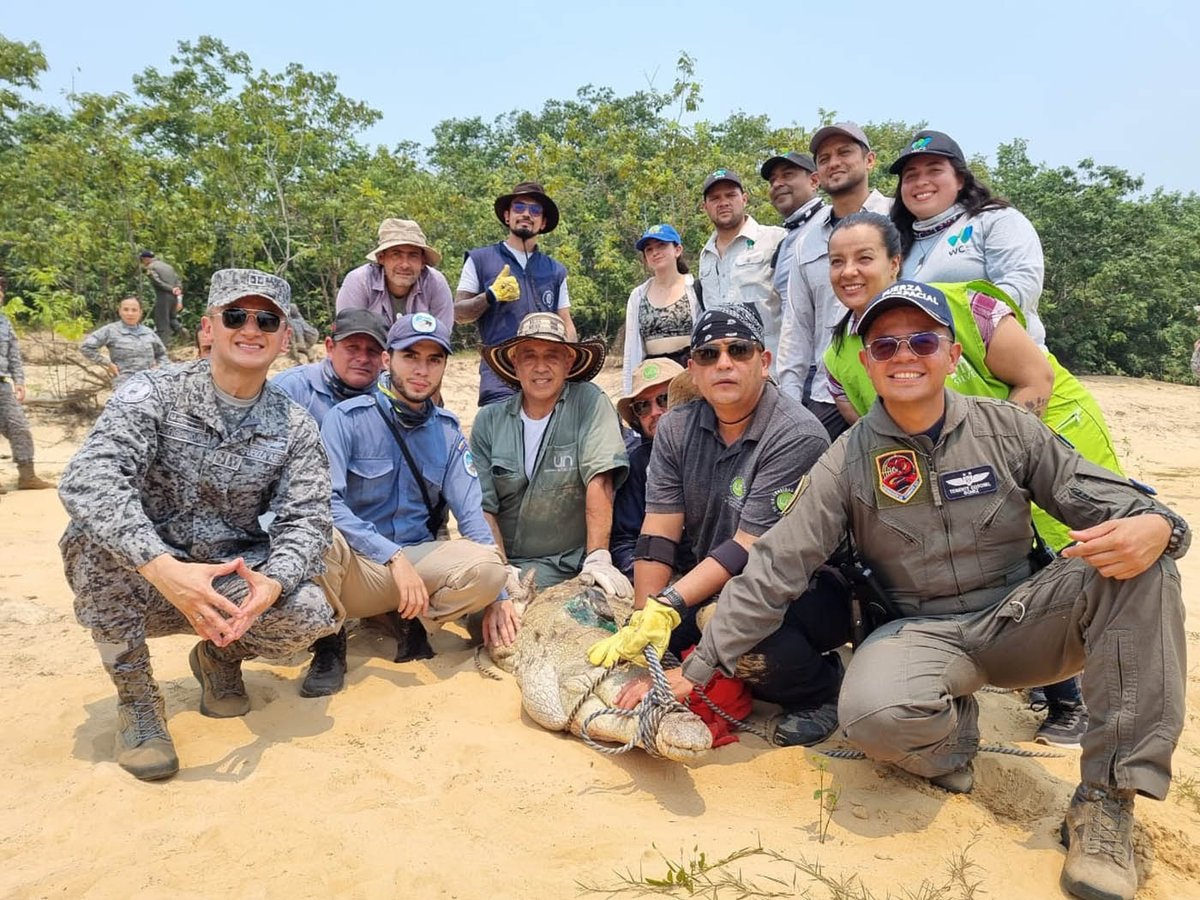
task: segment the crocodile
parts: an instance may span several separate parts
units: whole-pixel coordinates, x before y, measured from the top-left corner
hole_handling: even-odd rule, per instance
[[[513,646],[490,648],[491,659],[500,669],[513,675],[521,692],[523,710],[539,725],[551,731],[569,731],[579,737],[584,723],[594,712],[611,707],[622,687],[646,671],[638,667],[624,666],[610,670],[592,665],[587,658],[587,649],[596,641],[614,633],[617,621],[623,621],[630,610],[595,587],[573,579],[535,594],[523,611],[521,628]],[[695,761],[713,747],[711,731],[698,716],[680,707],[665,713],[651,737],[654,746],[647,748],[637,733],[638,719],[600,714],[586,726],[589,738],[625,745],[631,741],[654,755],[677,761]]]

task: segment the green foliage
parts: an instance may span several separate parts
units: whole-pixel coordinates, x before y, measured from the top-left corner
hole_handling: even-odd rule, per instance
[[[738,111],[719,123],[701,119],[702,92],[695,59],[681,51],[669,88],[649,86],[623,97],[604,87],[584,86],[573,98],[547,101],[540,110],[514,110],[487,122],[477,116],[438,123],[428,148],[409,142],[369,149],[359,137],[381,114],[339,92],[336,77],[292,63],[277,73],[256,69],[248,56],[207,35],[180,43],[166,70],[151,67],[133,76],[132,94],[72,94],[63,111],[30,104],[21,97],[48,67],[40,47],[0,38],[0,183],[5,201],[0,226],[0,268],[29,305],[21,317],[69,331],[110,319],[114,301],[129,294],[153,296],[135,257],[146,246],[176,267],[185,283],[185,324],[194,325],[213,269],[233,265],[257,266],[288,277],[304,315],[320,328],[330,320],[340,279],[371,249],[379,221],[389,215],[416,219],[444,258],[442,269],[456,283],[464,251],[503,236],[491,202],[519,180],[540,180],[562,208],[562,224],[541,243],[570,269],[573,315],[582,334],[613,335],[623,321],[626,297],[646,276],[632,243],[648,226],[664,220],[678,227],[692,261],[711,230],[700,206],[699,187],[708,171],[722,165],[740,172],[750,193],[750,213],[763,223],[779,222],[757,168],[768,155],[806,146],[813,132],[838,114],[822,108],[817,122],[776,127],[764,116]],[[1048,168],[1029,161],[1023,141],[1000,147],[994,171],[977,158],[972,167],[1034,221],[1045,244],[1047,268],[1042,308],[1052,348],[1072,370],[1186,379],[1200,280],[1200,198],[1144,190],[1139,178],[1086,159],[1076,167]],[[924,123],[864,123],[879,159],[871,185],[890,195],[896,185],[885,166]]]

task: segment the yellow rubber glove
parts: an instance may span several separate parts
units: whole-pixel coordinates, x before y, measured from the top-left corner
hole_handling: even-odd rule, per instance
[[[510,266],[506,264],[486,291],[490,297],[499,302],[511,302],[520,298],[520,289],[518,281],[510,272]]]
[[[682,621],[679,613],[669,606],[658,602],[653,598],[648,598],[644,608],[633,613],[628,624],[621,628],[617,633],[594,644],[588,651],[588,659],[593,665],[609,667],[622,660],[643,666],[647,665],[643,649],[648,645],[653,646],[661,659],[666,651],[672,630]]]

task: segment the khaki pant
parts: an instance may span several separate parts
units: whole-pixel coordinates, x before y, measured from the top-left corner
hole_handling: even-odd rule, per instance
[[[1182,596],[1176,563],[1164,557],[1135,579],[1107,579],[1082,560],[1061,558],[1018,586],[994,608],[947,616],[897,619],[874,631],[856,652],[846,672],[839,701],[839,721],[846,737],[873,759],[890,762],[918,775],[932,777],[954,770],[972,758],[979,747],[978,707],[972,694],[985,684],[1014,688],[1050,684],[1082,671],[1082,693],[1089,712],[1089,727],[1082,739],[1081,773],[1085,780],[1163,799],[1170,783],[1171,756],[1184,723],[1186,662]]]
[[[429,594],[428,612],[421,619],[429,626],[437,626],[483,608],[495,600],[505,585],[507,570],[496,548],[464,539],[427,542],[403,548],[402,553],[421,577]],[[335,528],[333,542],[325,557],[326,572],[314,579],[324,590],[329,603],[346,617],[362,618],[398,610],[400,598],[389,568],[353,552],[340,531]]]

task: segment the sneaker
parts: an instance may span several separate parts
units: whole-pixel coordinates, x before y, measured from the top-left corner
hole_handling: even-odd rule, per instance
[[[928,778],[931,784],[953,794],[967,794],[972,791],[974,783],[973,763],[969,761],[962,766],[949,772]]]
[[[1138,880],[1135,868],[1132,837],[1134,790],[1122,791],[1115,788],[1081,782],[1073,796],[1060,832],[1062,840],[1068,851],[1060,879],[1061,887],[1070,894],[1088,900],[1133,900]]]
[[[1048,715],[1036,732],[1035,742],[1070,749],[1081,749],[1081,738],[1088,728],[1088,711],[1081,700],[1076,702],[1050,702]]]
[[[300,696],[308,698],[326,696],[339,692],[343,687],[347,669],[346,654],[346,632],[343,627],[338,633],[318,639],[313,646],[314,657],[299,692]]]
[[[165,706],[162,698],[158,694],[118,705],[119,722],[117,735],[116,760],[120,766],[139,780],[154,781],[169,778],[178,773],[179,761],[165,722]]]
[[[821,743],[833,735],[838,726],[837,699],[835,698],[816,708],[793,710],[784,714],[777,720],[772,740],[777,746],[810,746]]]
[[[209,642],[201,641],[192,649],[189,659],[191,669],[201,686],[200,711],[203,715],[220,718],[244,716],[250,710],[250,703],[241,674],[241,660],[227,661],[214,658],[209,650]]]

